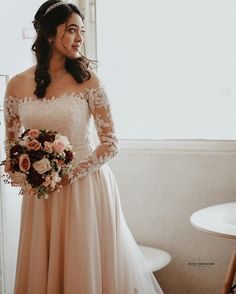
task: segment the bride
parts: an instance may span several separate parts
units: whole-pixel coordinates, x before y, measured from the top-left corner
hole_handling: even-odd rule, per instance
[[[83,16],[76,6],[62,1],[50,0],[42,4],[35,15],[33,23],[37,33],[36,39],[32,47],[36,57],[36,65],[16,75],[9,81],[5,96],[4,110],[6,130],[6,153],[9,157],[9,148],[12,142],[27,128],[54,130],[68,137],[73,146],[76,156],[76,168],[61,180],[62,189],[58,192],[52,191],[48,199],[39,199],[24,195],[22,199],[20,232],[14,294],[130,294],[134,293],[143,294],[163,293],[153,274],[149,271],[142,255],[125,221],[120,202],[119,192],[113,175],[106,162],[118,153],[118,141],[115,132],[108,95],[102,83],[94,72],[90,70],[88,60],[79,53],[82,45],[85,31],[83,23]],[[96,149],[92,148],[91,129],[93,119],[100,141]]]

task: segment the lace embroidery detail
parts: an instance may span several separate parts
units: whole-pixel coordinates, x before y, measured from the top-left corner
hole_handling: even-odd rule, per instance
[[[89,107],[94,118],[95,125],[100,141],[100,143],[94,151],[89,155],[78,163],[77,167],[69,174],[69,179],[71,183],[89,173],[96,170],[102,166],[106,162],[117,154],[119,150],[119,143],[118,139],[115,134],[114,122],[113,122],[110,104],[105,89],[101,86],[91,89],[88,94],[88,99]]]
[[[45,97],[41,99],[31,96],[25,96],[21,98],[16,97],[12,96],[6,96],[5,94],[4,101],[4,109],[5,131],[5,139],[4,143],[6,155],[8,156],[10,146],[12,141],[18,138],[23,131],[23,126],[19,116],[19,105],[23,103],[31,102],[33,101],[37,103],[50,103],[55,101],[59,101],[63,99],[74,98],[78,99],[78,98],[82,101],[87,101],[87,93],[89,92],[89,88],[85,88],[82,92],[73,92],[69,93],[65,92],[65,93],[59,96],[54,96],[51,98],[47,98]]]
[[[10,96],[4,98],[4,111],[6,135],[5,140],[5,150],[8,157],[9,152],[9,148],[12,141],[19,137],[23,130],[23,127],[19,115],[19,105],[22,103],[27,103],[33,101],[37,103],[52,103],[53,101],[64,102],[64,99],[73,98],[79,99],[86,102],[94,118],[95,125],[100,141],[100,143],[93,152],[78,162],[74,170],[68,175],[71,183],[78,178],[82,177],[98,169],[99,167],[117,154],[119,149],[118,147],[119,143],[115,134],[114,123],[112,117],[109,100],[104,88],[101,84],[95,88],[87,88],[80,92],[66,93],[57,97],[47,98],[45,97],[40,100],[35,97],[26,96],[21,98]]]
[[[55,101],[59,101],[64,99],[68,100],[68,98],[73,98],[71,99],[77,98],[83,101],[83,100],[87,101],[87,93],[88,93],[90,89],[89,88],[85,88],[85,89],[79,92],[74,92],[76,91],[70,92],[66,92],[63,94],[59,96],[54,96],[50,98],[42,97],[44,98],[38,99],[37,97],[29,96],[25,96],[21,98],[18,99],[19,103],[19,104],[24,103],[30,102],[32,101],[40,103],[50,103]]]
[[[9,150],[11,142],[18,138],[20,135],[23,129],[22,124],[19,117],[18,110],[18,100],[16,97],[10,96],[9,97],[5,96],[4,99],[4,110],[5,130],[5,140],[4,142],[6,155],[8,158],[9,154]]]

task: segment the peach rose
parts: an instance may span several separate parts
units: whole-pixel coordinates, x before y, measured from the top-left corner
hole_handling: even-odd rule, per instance
[[[53,148],[54,152],[58,152],[59,153],[63,152],[63,151],[65,147],[64,143],[59,140],[55,140],[53,143]]]
[[[31,165],[30,159],[28,155],[29,154],[22,154],[19,159],[19,167],[22,172],[26,172],[30,169]]]
[[[13,185],[22,186],[20,187],[24,188],[26,184],[26,175],[20,172],[14,172],[16,173],[11,173],[10,175],[13,182]]]
[[[10,159],[6,159],[5,165],[4,166],[4,170],[6,173],[10,171],[11,169],[11,160]]]
[[[26,147],[30,150],[35,150],[35,151],[40,149],[41,148],[41,144],[37,139],[36,141],[35,139],[31,141],[26,144]]]
[[[52,149],[53,145],[52,143],[46,141],[44,144],[44,150],[50,153],[53,152],[53,147]]]
[[[38,138],[39,134],[39,130],[37,129],[31,129],[29,130],[27,135],[33,139],[34,139]]]
[[[42,158],[41,160],[37,161],[36,160],[33,164],[34,169],[40,174],[42,174],[50,170],[51,168],[50,161],[46,158]]]
[[[27,191],[27,195],[30,197],[32,197],[36,195],[37,195],[37,190],[34,188],[31,189]]]
[[[31,185],[27,185],[24,190],[24,195],[31,197],[35,196],[37,193],[37,189],[31,187]]]
[[[45,179],[45,180],[43,184],[46,188],[47,187],[51,184],[51,180],[50,176],[47,176]]]
[[[65,164],[64,160],[60,159],[58,161],[58,166],[64,166]]]

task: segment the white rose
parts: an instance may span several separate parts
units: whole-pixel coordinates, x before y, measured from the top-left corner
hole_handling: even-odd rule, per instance
[[[50,170],[51,168],[50,161],[46,158],[42,158],[42,159],[33,163],[33,168],[40,174],[42,174]]]
[[[67,137],[65,136],[60,135],[57,139],[59,141],[65,145],[63,146],[68,146],[70,143]]]

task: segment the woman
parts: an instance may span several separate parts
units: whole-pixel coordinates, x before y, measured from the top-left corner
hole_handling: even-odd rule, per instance
[[[53,191],[48,199],[38,199],[24,195],[22,200],[21,223],[15,285],[15,294],[122,294],[138,293],[142,294],[163,293],[153,275],[147,268],[143,257],[125,221],[120,204],[119,193],[111,171],[105,163],[118,152],[118,141],[114,131],[114,126],[108,99],[105,90],[95,73],[89,69],[87,59],[79,54],[83,41],[84,28],[82,15],[76,6],[60,1],[50,0],[41,5],[33,21],[37,36],[32,48],[36,55],[36,65],[15,76],[9,81],[5,97],[6,149],[7,154],[11,142],[21,134],[22,128],[51,129],[68,137],[75,150],[77,163],[73,171],[61,181],[62,187],[59,192]],[[93,151],[90,133],[92,116],[100,139],[100,144]]]

